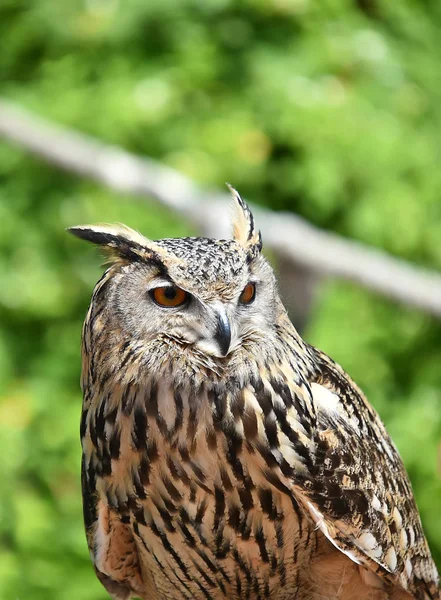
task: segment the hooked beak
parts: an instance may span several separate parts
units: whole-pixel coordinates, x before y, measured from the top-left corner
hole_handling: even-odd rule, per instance
[[[216,316],[217,318],[216,328],[215,335],[215,339],[219,347],[221,354],[224,358],[228,353],[230,347],[231,339],[231,329],[229,321],[225,313],[223,312],[218,312]]]

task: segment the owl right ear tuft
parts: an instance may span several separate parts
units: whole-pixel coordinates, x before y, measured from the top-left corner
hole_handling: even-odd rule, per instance
[[[235,213],[233,219],[233,239],[237,242],[246,250],[250,259],[258,255],[262,248],[262,240],[260,230],[256,228],[253,215],[248,205],[231,185],[227,184],[232,194],[235,205]]]
[[[116,262],[123,260],[131,261],[148,260],[152,260],[161,261],[155,249],[151,247],[156,245],[155,244],[134,230],[123,225],[116,225],[101,224],[97,225],[84,225],[67,228],[67,231],[79,238],[83,239],[98,245],[108,254],[111,261]]]

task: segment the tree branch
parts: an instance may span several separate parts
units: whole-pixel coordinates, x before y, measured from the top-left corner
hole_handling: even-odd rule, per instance
[[[150,159],[140,157],[77,132],[51,124],[4,100],[0,100],[0,136],[19,145],[60,168],[100,182],[113,189],[140,196],[149,196],[195,223],[205,235],[228,236],[228,206],[230,202],[228,195],[203,190],[183,175]],[[441,318],[441,277],[438,273],[417,267],[383,252],[319,229],[293,214],[275,212],[265,209],[254,207],[255,215],[261,225],[265,245],[272,248],[278,255],[311,273],[338,277],[355,282],[369,289],[410,306],[416,307]]]

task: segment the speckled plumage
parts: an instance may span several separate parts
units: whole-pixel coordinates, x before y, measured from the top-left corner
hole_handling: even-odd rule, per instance
[[[235,191],[234,240],[214,240],[202,238],[169,239],[153,242],[124,227],[101,226],[72,228],[72,233],[100,245],[110,253],[112,263],[95,288],[83,331],[83,407],[82,422],[84,515],[90,552],[98,576],[114,600],[135,597],[151,600],[245,598],[290,600],[329,599],[439,599],[438,580],[403,464],[380,419],[349,376],[327,356],[303,341],[290,322],[277,293],[273,272],[261,254],[261,238],[248,207]],[[187,305],[173,309],[156,306],[148,295],[155,287],[174,284],[191,295]],[[225,353],[218,343],[219,319],[229,324],[231,338]],[[240,305],[239,296],[249,281],[256,283],[256,298],[250,305]]]

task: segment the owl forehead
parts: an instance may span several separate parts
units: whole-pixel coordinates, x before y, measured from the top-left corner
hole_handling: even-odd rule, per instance
[[[168,253],[178,258],[178,262],[172,261],[170,265],[166,264],[170,275],[176,284],[184,286],[188,289],[193,289],[202,297],[210,297],[215,294],[228,299],[237,294],[237,287],[247,280],[249,273],[246,253],[235,241],[195,237],[191,238],[175,238],[158,240],[157,244],[164,248]]]

